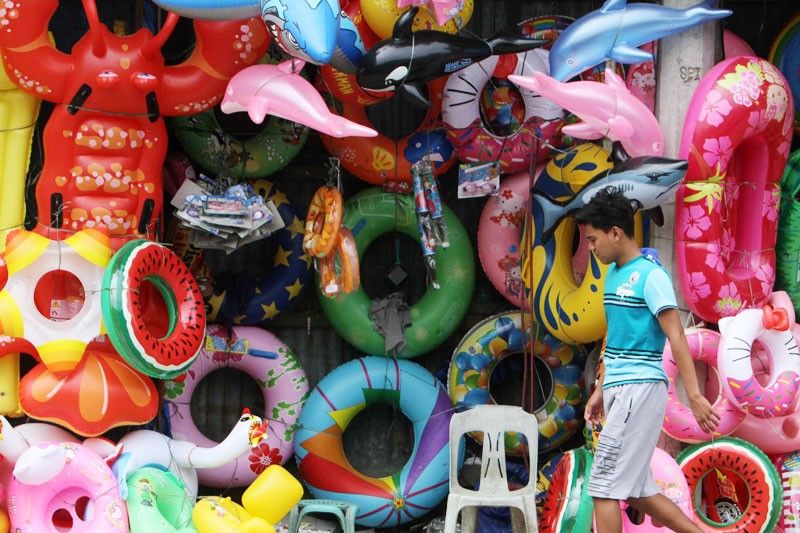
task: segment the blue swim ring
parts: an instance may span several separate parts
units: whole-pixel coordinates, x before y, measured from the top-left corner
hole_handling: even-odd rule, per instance
[[[429,372],[418,364],[405,360],[368,356],[348,362],[327,375],[311,393],[303,409],[295,439],[295,454],[301,475],[314,497],[344,501],[358,506],[356,522],[367,527],[395,527],[424,515],[439,503],[448,493],[450,455],[449,428],[451,405],[444,386]],[[355,415],[368,406],[378,403],[394,404],[412,423],[414,434],[414,447],[410,458],[398,472],[383,478],[370,477],[356,471],[346,458],[342,442],[342,435]]]

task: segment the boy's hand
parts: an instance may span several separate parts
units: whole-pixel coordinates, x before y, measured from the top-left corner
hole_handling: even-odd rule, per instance
[[[592,394],[587,402],[584,412],[584,417],[586,421],[593,424],[597,424],[602,422],[605,416],[604,411],[602,388],[597,388]]]
[[[714,410],[709,401],[700,393],[689,398],[689,402],[691,410],[701,429],[708,433],[712,433],[718,426],[720,422],[720,417]]]

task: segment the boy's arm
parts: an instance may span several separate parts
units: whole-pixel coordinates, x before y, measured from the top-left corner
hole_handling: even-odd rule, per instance
[[[677,309],[672,308],[661,311],[658,315],[657,319],[670,344],[674,359],[688,395],[690,407],[701,429],[708,433],[714,432],[720,421],[719,415],[713,409],[710,403],[700,391],[697,377],[694,365]]]
[[[597,379],[595,383],[595,388],[585,406],[584,415],[585,420],[593,424],[598,424],[602,422],[605,416],[604,409],[602,392],[605,369],[602,355],[598,365]]]

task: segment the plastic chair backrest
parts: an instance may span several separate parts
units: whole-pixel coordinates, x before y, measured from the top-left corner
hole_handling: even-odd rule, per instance
[[[528,493],[535,497],[538,445],[538,424],[535,416],[516,406],[498,405],[481,405],[453,415],[450,424],[450,448],[451,452],[449,485],[451,494],[477,494],[495,495],[500,497],[508,495],[516,496]],[[483,442],[480,483],[478,492],[461,486],[458,481],[458,459],[459,441],[466,433],[483,432]],[[506,468],[505,445],[505,432],[518,432],[525,436],[528,444],[528,463],[532,473],[526,486],[513,491],[509,490]]]

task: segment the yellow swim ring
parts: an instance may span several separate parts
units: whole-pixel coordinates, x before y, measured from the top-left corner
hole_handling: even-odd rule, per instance
[[[392,36],[394,24],[401,15],[411,7],[399,8],[397,0],[361,0],[360,5],[364,19],[375,34],[383,40]],[[427,8],[432,2],[425,3],[417,14],[412,27],[414,31],[429,29],[453,34],[457,33],[468,24],[474,9],[474,0],[464,0],[462,8],[455,17],[451,18],[443,25],[437,24],[435,16]]]
[[[554,337],[567,344],[583,344],[601,339],[607,329],[603,303],[603,289],[607,266],[599,262],[593,254],[587,254],[587,265],[584,278],[580,282],[576,280],[573,268],[573,242],[577,238],[576,223],[572,217],[566,217],[558,225],[551,239],[542,242],[541,229],[532,226],[533,237],[529,241],[524,234],[522,243],[533,242],[530,253],[524,253],[522,275],[529,298],[533,298],[533,308],[537,322],[545,327]],[[560,153],[548,163],[536,182],[536,189],[556,200],[562,201],[571,199],[592,179],[611,170],[613,166],[609,153],[598,145],[591,143],[582,143],[566,152]],[[643,244],[643,228],[641,215],[635,217],[635,237],[639,245]],[[579,242],[578,249],[585,248],[587,243]]]

